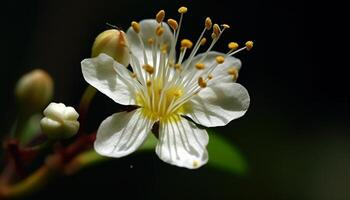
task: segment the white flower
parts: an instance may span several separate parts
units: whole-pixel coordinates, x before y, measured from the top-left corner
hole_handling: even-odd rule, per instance
[[[79,116],[79,115],[74,108],[69,106],[67,107],[62,103],[50,103],[44,111],[43,113],[45,117],[40,121],[40,124],[43,132],[51,139],[59,139],[68,138],[74,136],[77,132],[79,128],[79,123],[77,120]]]
[[[206,18],[204,29],[195,46],[187,39],[182,40],[178,57],[175,51],[183,16],[187,10],[184,6],[178,10],[181,14],[179,23],[173,19],[169,19],[167,24],[162,21],[164,17],[164,10],[158,13],[155,20],[143,20],[139,23],[133,22],[127,33],[130,51],[130,60],[131,70],[117,62],[105,54],[101,54],[97,57],[83,60],[81,64],[83,76],[87,82],[119,104],[128,105],[135,105],[139,107],[131,112],[122,112],[114,114],[103,121],[98,130],[94,148],[101,155],[112,157],[121,157],[136,151],[144,141],[155,123],[159,123],[159,142],[156,147],[156,152],[160,159],[171,164],[192,169],[200,167],[208,161],[208,154],[206,148],[208,141],[208,135],[205,129],[198,128],[195,123],[208,127],[222,126],[227,124],[232,120],[242,116],[247,111],[250,100],[247,90],[235,81],[242,63],[231,55],[248,47],[237,49],[237,43],[229,43],[230,50],[227,54],[210,51],[228,25],[222,25],[222,29],[216,24],[212,25],[210,18]],[[203,35],[213,27],[212,41],[208,49],[203,53],[197,54],[198,50],[203,46],[206,40]],[[192,49],[186,61],[184,55]]]

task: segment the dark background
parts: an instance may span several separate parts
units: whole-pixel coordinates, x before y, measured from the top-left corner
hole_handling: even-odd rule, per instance
[[[242,176],[231,175],[205,166],[198,170],[188,170],[171,166],[160,161],[154,153],[134,155],[86,170],[76,176],[60,179],[35,197],[43,197],[47,195],[57,197],[88,197],[97,196],[101,198],[120,199],[124,196],[141,199],[298,199],[313,199],[317,200],[350,199],[350,178],[349,95],[347,51],[342,49],[346,46],[346,12],[340,4],[328,2],[276,1],[272,0],[264,1],[227,1],[219,0],[207,2],[201,1],[134,0],[124,1],[113,0],[107,1],[43,1],[4,1],[1,6],[3,10],[1,14],[1,85],[0,124],[1,132],[6,132],[16,117],[13,96],[13,88],[19,76],[35,68],[43,68],[51,74],[55,81],[55,94],[54,101],[76,106],[87,84],[81,74],[80,64],[81,60],[90,56],[90,49],[95,38],[99,33],[108,28],[104,23],[108,22],[126,30],[131,21],[152,18],[159,9],[165,9],[168,17],[177,18],[177,8],[183,4],[189,8],[184,21],[183,36],[195,40],[202,29],[203,20],[209,15],[215,22],[230,24],[232,28],[224,34],[216,50],[226,49],[227,42],[232,41],[244,42],[251,39],[255,41],[254,50],[236,55],[243,61],[243,68],[238,81],[248,89],[251,97],[251,107],[244,117],[216,130],[239,148],[249,164],[249,174]],[[94,130],[104,118],[117,111],[119,107],[102,94],[98,94],[92,104],[89,117],[89,129]]]

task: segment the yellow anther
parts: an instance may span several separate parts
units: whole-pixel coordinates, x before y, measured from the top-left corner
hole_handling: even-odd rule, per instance
[[[232,50],[236,50],[239,46],[238,43],[234,42],[230,42],[228,45],[228,48]]]
[[[154,43],[154,39],[153,38],[149,38],[147,41],[149,45],[152,45]]]
[[[247,50],[251,50],[253,47],[253,41],[247,41],[245,44]]]
[[[200,42],[200,45],[204,46],[206,44],[207,40],[205,37],[203,37]]]
[[[213,27],[213,33],[217,36],[220,34],[221,30],[218,24],[214,24]]]
[[[168,62],[169,67],[173,67],[174,66],[174,62],[171,58]]]
[[[225,58],[222,56],[218,56],[215,58],[217,63],[220,64],[222,64],[224,62]]]
[[[211,74],[210,75],[209,73],[208,78],[210,81],[213,77],[213,75]]]
[[[202,63],[196,63],[195,66],[197,69],[201,70],[205,68],[205,65]]]
[[[157,36],[161,36],[164,32],[164,28],[160,26],[159,25],[156,29],[156,34]]]
[[[232,67],[228,69],[228,74],[233,76],[233,78],[235,81],[238,77],[238,71],[236,67]]]
[[[181,42],[181,47],[190,49],[193,45],[193,43],[188,39],[183,39]]]
[[[134,20],[131,24],[131,25],[133,29],[136,33],[139,33],[141,28],[139,23],[135,21]]]
[[[176,20],[172,19],[168,19],[167,22],[172,29],[175,30],[178,28],[178,24]]]
[[[159,24],[160,23],[164,20],[165,15],[165,11],[164,10],[160,10],[156,15],[156,20]]]
[[[225,29],[229,29],[231,27],[227,24],[222,24],[221,26]]]
[[[212,26],[212,22],[210,18],[208,16],[205,20],[205,28],[208,30],[210,30]]]
[[[146,84],[149,88],[151,85],[151,81],[149,80],[148,81],[147,79]]]
[[[181,64],[177,63],[176,65],[175,63],[175,69],[180,69],[181,68]]]
[[[178,97],[182,95],[182,93],[183,95],[182,90],[178,89],[173,92],[175,93],[173,93],[175,97]]]
[[[214,41],[215,37],[216,39],[218,35],[217,36],[214,32],[213,34],[212,32],[211,37]]]
[[[165,43],[161,45],[160,49],[163,53],[163,51],[167,52],[169,45],[166,43]]]
[[[207,85],[206,81],[201,77],[199,77],[198,80],[198,84],[201,88],[205,88]]]
[[[151,65],[147,64],[144,64],[143,66],[144,70],[150,74],[153,74],[154,73],[154,69]]]
[[[135,73],[131,73],[131,77],[133,78],[136,78],[137,76],[137,74]]]
[[[183,6],[179,8],[178,11],[180,14],[183,14],[187,12],[188,11],[187,7],[185,7]]]

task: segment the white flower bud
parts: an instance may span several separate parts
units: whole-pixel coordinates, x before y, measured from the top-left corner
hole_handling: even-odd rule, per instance
[[[36,69],[22,76],[17,83],[15,90],[16,99],[18,103],[22,110],[28,114],[31,114],[37,112],[41,112],[48,104],[50,102],[53,95],[53,81],[49,74],[43,70],[39,69]]]
[[[79,116],[79,115],[74,108],[69,106],[67,107],[62,103],[50,103],[44,111],[43,113],[45,117],[40,121],[40,123],[43,133],[45,133],[49,139],[58,139],[69,138],[73,136],[78,132],[79,126],[80,125],[78,121],[77,120]]]
[[[126,36],[126,34],[122,31],[115,29],[111,29],[103,32],[98,35],[95,40],[92,49],[92,57],[97,57],[100,53],[104,53],[112,57],[118,62],[125,66],[128,66],[129,62],[129,57],[128,42]]]

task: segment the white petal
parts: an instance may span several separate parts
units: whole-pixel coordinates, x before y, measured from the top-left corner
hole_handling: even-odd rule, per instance
[[[225,59],[224,63],[217,65],[214,69],[210,74],[211,74],[213,78],[209,81],[208,80],[208,85],[211,85],[220,82],[220,83],[224,82],[228,82],[230,83],[235,81],[232,76],[228,72],[229,69],[233,67],[237,69],[237,71],[239,71],[241,67],[241,61],[238,59],[232,56],[226,56],[225,54],[218,52],[212,51],[207,53],[209,54],[202,60],[202,59],[205,55],[205,53],[199,54],[193,58],[190,64],[188,65],[187,62],[189,61],[184,62],[183,66],[188,66],[184,72],[184,77],[189,79],[187,80],[190,80],[197,81],[199,77],[203,72],[207,72],[208,68],[214,64],[216,63],[216,57],[219,56],[223,56],[226,58]],[[203,63],[205,67],[205,69],[201,70],[197,70],[195,66],[195,64],[200,62]],[[190,73],[188,73],[195,70],[196,72],[194,75]],[[189,77],[185,76],[189,74],[193,75],[194,76]],[[205,78],[209,74],[205,73],[205,77],[202,78]]]
[[[166,122],[160,122],[159,134],[160,140],[156,148],[156,152],[160,159],[166,162],[177,166],[184,167],[191,169],[197,168],[207,163],[208,159],[208,153],[206,149],[206,145],[208,144],[208,135],[205,129],[200,129],[193,123],[182,117],[178,116]]]
[[[98,90],[106,95],[112,99],[116,102],[120,104],[127,105],[135,104],[135,89],[133,85],[133,80],[125,67],[115,61],[109,56],[105,54],[100,54],[98,57],[86,59],[81,62],[82,71],[84,78],[87,82]],[[119,74],[117,76],[117,70]]]
[[[170,46],[174,40],[173,34],[171,31],[169,27],[166,23],[162,22],[162,27],[164,28],[164,32],[160,37],[156,35],[156,28],[160,25],[156,20],[152,19],[146,19],[139,22],[141,28],[140,33],[139,33],[145,46],[146,56],[147,56],[148,64],[152,65],[153,67],[157,67],[157,64],[153,62],[152,50],[152,46],[148,44],[148,39],[153,38],[153,40],[158,40],[157,57],[157,63],[159,62],[160,52],[159,48],[161,44],[167,43]],[[145,63],[144,60],[143,49],[139,39],[135,31],[130,27],[127,31],[127,38],[128,40],[131,53],[137,57],[139,59],[141,66]]]
[[[96,152],[102,155],[110,157],[121,157],[129,154],[133,152],[138,149],[140,145],[144,142],[154,123],[154,122],[144,117],[141,112],[141,109],[138,109],[131,112],[123,112],[114,114],[104,120],[101,124],[97,132],[96,140],[94,143],[94,148]]]
[[[188,102],[186,106],[190,111],[185,115],[193,119],[197,123],[207,127],[223,126],[231,121],[244,115],[248,108],[249,107],[250,99],[249,95],[247,91],[244,87],[237,83],[219,83],[203,89]]]

